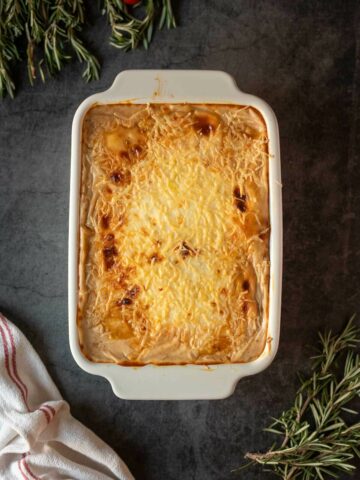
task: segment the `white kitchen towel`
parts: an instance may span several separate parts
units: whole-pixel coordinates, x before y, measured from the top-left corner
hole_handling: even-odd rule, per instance
[[[13,324],[0,314],[0,479],[45,480],[106,480],[110,479],[133,480],[133,477],[124,463],[113,450],[82,424],[71,416],[68,404],[63,400],[42,362],[26,338]]]

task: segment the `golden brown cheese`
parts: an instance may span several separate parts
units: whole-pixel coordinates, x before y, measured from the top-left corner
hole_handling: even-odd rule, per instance
[[[246,362],[259,357],[266,343],[269,278],[269,235],[267,131],[260,113],[250,107],[223,105],[157,104],[141,105],[96,105],[87,112],[83,125],[80,227],[78,324],[81,347],[86,357],[97,362],[116,362],[124,365],[193,363],[200,364]]]

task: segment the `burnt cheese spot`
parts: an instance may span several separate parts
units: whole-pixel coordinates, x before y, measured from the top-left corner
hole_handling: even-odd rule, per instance
[[[115,171],[111,173],[110,178],[112,182],[118,185],[128,185],[131,181],[131,173],[128,169],[124,171]]]
[[[115,262],[115,258],[117,255],[117,250],[114,244],[114,236],[111,232],[105,236],[104,241],[103,255],[105,267],[108,270],[113,267],[113,266]]]
[[[115,241],[114,240],[114,234],[110,233],[105,236],[105,241],[110,243],[111,242]]]
[[[121,151],[120,153],[120,157],[126,160],[130,160],[130,157],[128,152],[126,151]]]
[[[121,182],[123,178],[123,174],[120,172],[113,172],[110,177],[113,182],[115,183],[119,183]]]
[[[116,302],[117,305],[120,306],[128,306],[132,304],[133,303],[132,299],[128,298],[129,297],[125,297],[121,299]]]
[[[102,228],[106,230],[107,229],[109,228],[110,216],[108,215],[103,215],[101,221]]]
[[[195,130],[201,135],[205,136],[209,136],[213,130],[213,126],[209,123],[208,123],[204,120],[198,120],[194,125]]]
[[[140,157],[141,153],[142,155],[143,149],[140,145],[135,145],[131,147],[131,150],[130,150],[133,155],[137,157]]]
[[[215,115],[211,115],[205,112],[199,112],[199,111],[195,113],[194,118],[193,129],[201,136],[209,137],[213,133],[214,133],[219,123],[219,118]]]
[[[120,159],[124,161],[124,163],[132,164],[136,162],[142,158],[143,157],[144,149],[142,146],[137,143],[133,144],[132,142],[128,142],[126,145],[127,150],[124,150],[119,153],[120,157]]]
[[[163,257],[156,252],[152,254],[149,258],[149,263],[155,263],[159,262],[163,260]]]
[[[240,190],[238,186],[234,188],[233,193],[235,204],[238,209],[242,212],[244,212],[247,210],[246,201],[247,199],[246,194],[242,194],[241,195]]]
[[[115,258],[113,258],[117,255],[117,251],[114,245],[110,247],[106,247],[103,249],[103,253],[104,261],[106,269],[110,269],[114,264],[115,262]]]
[[[119,306],[128,306],[133,304],[134,299],[136,299],[136,298],[140,292],[140,286],[136,285],[133,286],[133,287],[128,290],[127,291],[124,296],[124,297],[116,301],[116,305]]]
[[[135,298],[137,297],[140,291],[140,286],[136,285],[135,285],[127,292],[126,297]]]
[[[193,248],[190,246],[184,241],[183,241],[181,245],[175,248],[177,249],[182,257],[183,258],[185,258],[189,256],[194,256],[198,254],[198,250]]]

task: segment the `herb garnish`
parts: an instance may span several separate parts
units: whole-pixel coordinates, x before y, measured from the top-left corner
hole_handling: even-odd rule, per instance
[[[312,360],[312,375],[306,380],[301,378],[301,386],[296,395],[294,405],[283,413],[279,418],[275,418],[273,424],[265,430],[283,438],[281,443],[273,445],[267,453],[246,453],[245,458],[251,461],[242,468],[255,463],[263,465],[285,480],[303,480],[335,478],[342,472],[351,473],[355,468],[352,462],[356,457],[360,459],[360,422],[353,423],[348,420],[359,413],[354,406],[348,404],[360,396],[360,356],[353,351],[360,342],[360,330],[353,324],[353,317],[341,334],[335,336],[330,332],[325,335],[320,335],[320,351]]]
[[[61,70],[65,62],[69,61],[75,55],[80,62],[84,62],[85,66],[83,77],[87,81],[99,78],[100,65],[96,58],[85,45],[80,36],[82,30],[85,23],[85,6],[83,0],[0,0],[0,96],[7,94],[14,97],[15,87],[12,72],[14,65],[22,60],[22,46],[25,42],[28,75],[31,85],[38,76],[45,82],[46,72],[51,75]],[[175,27],[175,21],[170,0],[144,0],[133,6],[128,6],[124,0],[102,0],[102,13],[106,15],[111,28],[110,44],[126,50],[135,48],[141,44],[147,49],[152,39],[155,22],[160,29],[165,25],[169,28]],[[135,15],[135,8],[141,15]],[[144,11],[141,18],[142,6]]]

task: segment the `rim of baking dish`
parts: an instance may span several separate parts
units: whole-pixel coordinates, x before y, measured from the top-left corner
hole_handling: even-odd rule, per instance
[[[72,127],[69,223],[68,292],[69,337],[72,355],[79,366],[88,373],[105,377],[111,384],[115,395],[124,399],[216,399],[225,398],[232,394],[239,380],[244,377],[258,373],[268,367],[275,357],[278,348],[280,331],[282,276],[282,203],[279,134],[276,116],[268,104],[258,97],[242,92],[229,74],[221,71],[187,70],[129,70],[119,73],[108,90],[93,95],[84,100],[75,112]],[[92,362],[83,356],[78,340],[77,317],[79,220],[81,149],[82,121],[89,108],[97,103],[108,104],[121,102],[144,103],[190,103],[235,104],[246,105],[256,108],[262,115],[266,124],[269,140],[269,203],[271,232],[270,237],[270,264],[269,305],[267,341],[264,351],[256,360],[246,363],[210,365],[149,365],[134,367]]]

